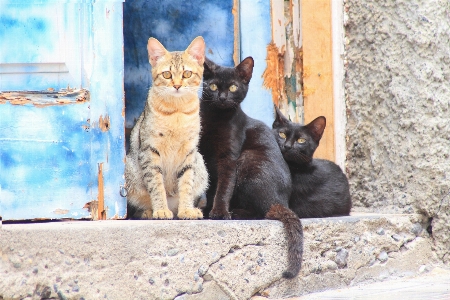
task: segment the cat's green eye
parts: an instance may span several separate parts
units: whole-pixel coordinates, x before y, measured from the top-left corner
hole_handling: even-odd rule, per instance
[[[306,142],[306,139],[302,138],[300,138],[296,141],[301,144],[302,144]]]
[[[169,71],[164,71],[163,73],[162,71],[162,76],[166,79],[170,79],[172,76],[171,72]]]
[[[284,139],[286,139],[286,134],[282,132],[279,132],[279,136]]]
[[[216,91],[217,89],[217,85],[215,84],[210,84],[209,87],[212,91]]]
[[[233,84],[233,85],[230,86],[229,89],[231,92],[235,92],[238,88],[237,86]]]
[[[186,78],[190,78],[192,75],[192,71],[186,70],[183,72],[183,77]]]

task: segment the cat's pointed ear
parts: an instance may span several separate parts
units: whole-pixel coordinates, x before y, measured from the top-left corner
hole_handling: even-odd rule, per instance
[[[205,43],[203,37],[199,36],[198,35],[191,43],[186,50],[186,52],[190,55],[195,59],[196,59],[199,65],[203,65],[203,64],[205,60]]]
[[[273,128],[285,125],[289,123],[289,121],[281,112],[276,105],[274,105],[275,111],[275,119],[273,124],[272,127]]]
[[[159,59],[160,57],[164,56],[167,52],[167,51],[161,43],[156,39],[152,37],[151,36],[148,41],[147,47],[149,59],[149,61],[152,67],[154,67]]]
[[[323,134],[324,130],[326,126],[326,118],[323,116],[319,116],[308,124],[306,126],[309,130],[314,140],[318,143],[320,140]]]
[[[252,77],[253,68],[254,66],[254,62],[253,58],[249,56],[250,57],[245,58],[235,69],[236,69],[240,77],[244,82],[248,84],[250,81]]]

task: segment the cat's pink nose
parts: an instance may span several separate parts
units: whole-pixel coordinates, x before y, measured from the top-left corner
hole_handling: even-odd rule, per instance
[[[173,85],[173,86],[176,90],[180,90],[178,89],[182,86],[180,85]]]

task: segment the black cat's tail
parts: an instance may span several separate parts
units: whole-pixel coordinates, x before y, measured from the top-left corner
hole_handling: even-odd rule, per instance
[[[284,206],[280,204],[272,205],[265,217],[268,219],[277,220],[282,222],[286,231],[288,240],[287,242],[288,246],[288,266],[287,270],[283,273],[283,277],[289,279],[293,278],[297,276],[301,268],[302,259],[303,253],[303,232],[302,225],[300,220],[294,212]]]

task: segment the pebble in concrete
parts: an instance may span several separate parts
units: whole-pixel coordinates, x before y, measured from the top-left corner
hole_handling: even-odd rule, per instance
[[[380,260],[382,262],[386,262],[388,259],[388,255],[386,251],[382,251],[377,257],[379,261]]]
[[[417,236],[419,236],[423,229],[422,225],[420,223],[416,223],[412,225],[411,232]]]
[[[384,235],[385,233],[384,229],[382,228],[378,228],[380,229],[376,229],[378,230],[376,231],[378,235]]]
[[[342,248],[337,252],[335,261],[337,265],[340,268],[344,268],[347,264],[348,252],[346,249]]]

